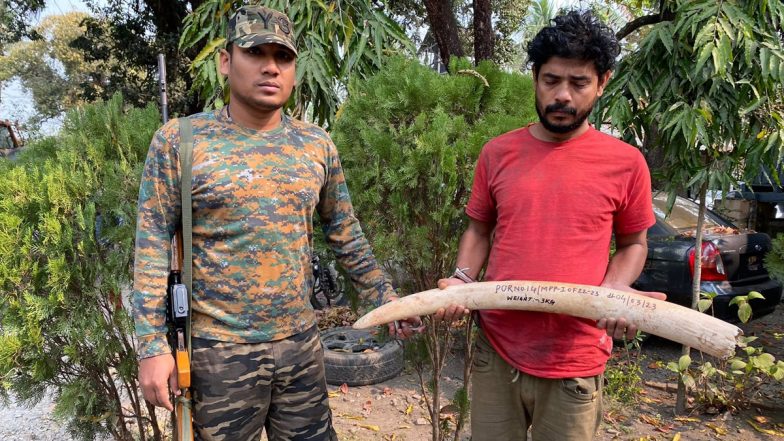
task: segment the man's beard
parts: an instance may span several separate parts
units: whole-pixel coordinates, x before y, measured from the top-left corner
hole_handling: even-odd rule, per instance
[[[577,130],[589,116],[595,103],[595,99],[591,104],[584,112],[578,114],[577,110],[564,104],[557,103],[546,106],[543,113],[540,107],[540,103],[538,97],[535,97],[535,105],[538,116],[541,123],[545,129],[553,133],[560,134],[566,134]],[[573,123],[561,125],[551,123],[546,118],[547,113],[558,111],[566,112],[576,117]]]

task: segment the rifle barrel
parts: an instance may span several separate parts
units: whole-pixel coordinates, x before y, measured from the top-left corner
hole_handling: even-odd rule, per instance
[[[162,116],[164,125],[168,121],[169,117],[168,113],[168,109],[166,77],[166,72],[165,57],[163,53],[159,53],[158,57],[159,87],[160,95]]]

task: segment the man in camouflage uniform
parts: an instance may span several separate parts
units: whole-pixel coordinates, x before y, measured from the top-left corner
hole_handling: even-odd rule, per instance
[[[270,440],[335,440],[324,374],[323,355],[309,295],[313,287],[310,263],[314,210],[318,212],[329,245],[363,297],[379,304],[393,298],[394,292],[376,262],[353,211],[336,148],[322,128],[285,116],[281,109],[291,95],[295,82],[296,49],[290,20],[279,12],[263,7],[241,7],[230,19],[226,49],[221,51],[220,69],[231,85],[231,103],[222,109],[190,116],[194,134],[192,198],[193,240],[192,388],[194,395],[194,428],[199,439],[258,440],[264,427]],[[160,128],[151,143],[140,186],[133,303],[140,361],[139,375],[144,397],[154,405],[172,409],[168,390],[177,391],[175,365],[166,339],[165,296],[169,264],[168,245],[181,220],[178,122],[174,120]],[[403,337],[411,333],[411,323],[404,323]]]

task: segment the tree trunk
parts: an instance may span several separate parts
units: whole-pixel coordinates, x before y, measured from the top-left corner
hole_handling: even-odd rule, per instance
[[[495,38],[492,25],[492,19],[491,0],[473,0],[474,17],[473,21],[474,33],[474,61],[475,65],[484,60],[489,60],[493,58]]]
[[[703,228],[706,205],[706,197],[708,182],[707,179],[700,188],[698,218],[695,237],[695,248],[694,271],[692,290],[692,309],[697,309],[697,306],[701,291],[701,268],[702,248]],[[686,388],[681,376],[679,377],[675,410],[676,414],[683,415],[686,411]],[[685,345],[682,348],[682,355],[690,355],[690,347]]]
[[[465,55],[459,39],[457,21],[454,12],[451,0],[424,0],[427,13],[427,18],[439,49],[440,56],[443,63],[448,66],[451,56],[461,57]]]
[[[657,123],[653,122],[645,130],[642,141],[642,152],[649,168],[652,172],[652,187],[655,189],[661,189],[666,188],[666,183],[661,179],[656,177],[658,171],[662,170],[665,165],[665,155],[664,148],[662,147]]]

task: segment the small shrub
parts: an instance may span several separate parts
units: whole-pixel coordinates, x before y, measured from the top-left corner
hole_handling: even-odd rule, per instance
[[[459,238],[467,225],[464,209],[469,197],[475,164],[482,146],[493,137],[527,124],[536,118],[531,79],[518,73],[507,73],[490,63],[483,63],[473,71],[466,60],[457,60],[450,71],[459,73],[442,75],[413,60],[393,57],[378,74],[365,81],[357,81],[350,87],[348,99],[339,112],[332,135],[339,150],[357,214],[378,258],[403,290],[409,292],[433,288],[439,278],[452,272]]]
[[[641,353],[641,345],[644,335],[638,331],[637,335],[630,341],[624,341],[622,345],[616,348],[608,362],[604,375],[604,395],[620,403],[627,404],[636,402],[642,391],[642,371],[641,364],[645,358]]]
[[[784,378],[784,361],[778,360],[762,348],[750,345],[758,338],[753,336],[740,338],[736,355],[725,361],[718,360],[715,365],[709,361],[704,361],[700,364],[694,365],[690,356],[684,355],[676,362],[667,363],[668,369],[679,374],[686,388],[692,392],[698,405],[705,408],[712,407],[722,410],[726,409],[735,410],[748,407],[762,385],[768,381],[781,382]],[[736,296],[729,305],[738,305],[738,317],[744,324],[751,318],[751,309],[748,302],[756,298],[763,298],[759,292],[752,292],[745,296]],[[714,296],[704,295],[699,305],[702,311],[709,309]]]
[[[772,249],[765,255],[764,264],[770,276],[780,282],[784,282],[784,234],[779,233],[772,241]]]
[[[124,109],[121,97],[116,96],[110,101],[70,111],[59,135],[34,143],[12,163],[0,167],[0,396],[7,397],[10,392],[25,404],[34,404],[47,394],[54,395],[56,416],[66,421],[71,434],[83,440],[111,434],[115,439],[162,439],[155,414],[141,399],[137,382],[137,369],[131,317],[122,307],[122,291],[131,281],[137,198],[141,169],[152,134],[160,123],[156,108]]]

